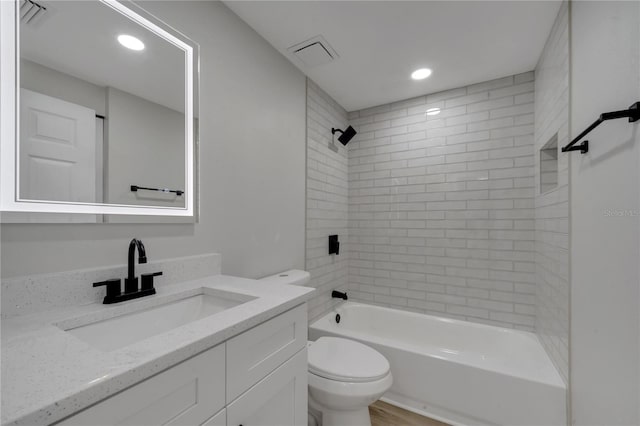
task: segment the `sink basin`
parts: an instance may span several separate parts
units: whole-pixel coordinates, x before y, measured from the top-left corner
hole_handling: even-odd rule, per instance
[[[65,331],[99,349],[106,351],[115,350],[184,325],[229,309],[255,298],[240,294],[221,292],[215,295],[202,292],[200,294],[192,295],[163,304],[124,314],[100,321],[71,328],[66,328],[60,325]]]

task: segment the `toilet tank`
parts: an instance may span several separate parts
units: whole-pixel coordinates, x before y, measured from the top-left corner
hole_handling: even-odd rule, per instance
[[[296,285],[303,286],[309,282],[310,278],[309,272],[301,270],[291,269],[293,270],[284,271],[277,274],[265,277],[259,280],[261,281],[269,283],[292,285]]]

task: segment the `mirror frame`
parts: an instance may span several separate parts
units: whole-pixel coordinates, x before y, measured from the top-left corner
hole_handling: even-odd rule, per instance
[[[20,65],[19,42],[19,0],[7,1],[0,1],[0,211],[31,213],[67,213],[194,217],[195,183],[195,128],[194,112],[198,101],[197,91],[199,74],[198,55],[198,45],[174,29],[170,33],[165,27],[169,27],[133,3],[113,0],[97,0],[171,43],[185,52],[185,88],[186,92],[185,119],[185,207],[144,206],[21,199],[19,195],[19,112]]]

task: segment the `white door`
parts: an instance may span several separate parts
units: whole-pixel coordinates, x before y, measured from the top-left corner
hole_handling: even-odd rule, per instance
[[[20,198],[56,201],[95,202],[95,111],[85,107],[21,88],[20,169]]]
[[[96,188],[97,184],[96,175],[103,172],[96,170],[96,119],[94,110],[75,104],[21,88],[20,159],[20,170],[19,195],[21,199],[81,202],[97,202]],[[46,222],[96,222],[96,215],[53,215],[47,215]],[[44,221],[42,215],[38,215],[36,221]]]

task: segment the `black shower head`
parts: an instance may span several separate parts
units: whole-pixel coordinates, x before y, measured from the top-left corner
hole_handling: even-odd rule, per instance
[[[332,128],[331,130],[333,135],[337,132],[340,132],[341,134],[338,138],[338,139],[342,144],[346,146],[351,139],[355,136],[357,132],[356,131],[352,126],[348,126],[344,131],[340,129]]]

